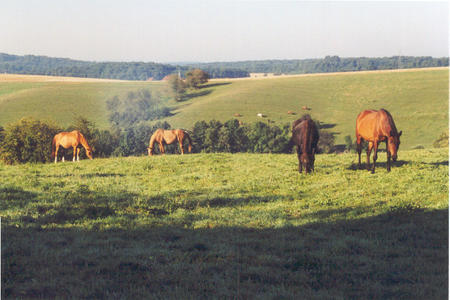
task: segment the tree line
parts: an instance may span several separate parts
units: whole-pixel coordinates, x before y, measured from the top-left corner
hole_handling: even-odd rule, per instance
[[[237,68],[252,73],[296,74],[337,72],[375,70],[401,69],[412,68],[441,67],[449,65],[449,57],[435,58],[428,56],[423,57],[403,56],[397,56],[377,58],[361,57],[351,58],[342,58],[338,56],[326,56],[325,58],[313,59],[274,60],[247,61],[233,62],[200,63],[191,65],[191,67],[200,68],[205,70],[209,68]]]
[[[20,56],[0,53],[0,73],[41,75],[78,77],[89,78],[99,78],[129,80],[160,80],[169,75],[180,72],[185,73],[193,67],[149,62],[93,62],[60,58],[30,55]],[[234,68],[210,67],[207,71],[211,76],[211,78],[238,77],[249,77],[248,72]]]
[[[131,80],[160,80],[171,74],[185,73],[192,69],[200,68],[209,74],[210,78],[232,78],[249,77],[251,73],[298,74],[354,71],[438,67],[449,66],[449,57],[435,58],[428,56],[417,57],[409,56],[397,56],[377,58],[361,57],[342,58],[338,56],[326,56],[325,58],[313,59],[270,60],[228,62],[196,63],[180,65],[164,64],[149,62],[95,62],[30,55],[20,56],[0,53],[0,73],[28,74],[39,75],[66,76]]]

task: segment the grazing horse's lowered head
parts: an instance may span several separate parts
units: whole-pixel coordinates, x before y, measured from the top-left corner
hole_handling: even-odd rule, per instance
[[[305,172],[309,173],[314,170],[315,154],[318,150],[317,146],[319,138],[319,132],[316,125],[309,115],[304,115],[299,119],[293,122],[292,128],[292,132],[291,143],[295,144],[296,146],[299,163],[299,171],[301,174],[305,166]]]

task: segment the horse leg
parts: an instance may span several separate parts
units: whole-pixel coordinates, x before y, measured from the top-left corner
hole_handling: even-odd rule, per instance
[[[75,162],[76,158],[77,147],[73,147],[73,162]]]
[[[377,157],[378,145],[379,144],[378,141],[375,141],[373,144],[373,148],[374,152],[373,157],[373,167],[371,173],[373,174],[375,173],[375,169]]]
[[[79,155],[81,148],[77,148],[77,161],[79,161]]]
[[[369,141],[368,146],[366,154],[367,152],[367,162],[366,166],[367,170],[370,170],[370,155],[373,147],[373,143]]]
[[[183,143],[183,141],[181,140],[179,140],[179,144],[182,156],[184,154]]]
[[[387,160],[387,171],[390,172],[391,170],[391,156],[388,146],[388,140],[386,140],[386,144]]]
[[[302,169],[301,154],[300,149],[297,145],[297,153],[299,164],[299,168],[298,166],[299,173],[302,173],[303,169],[302,171],[303,167]]]
[[[161,154],[164,154],[165,152],[164,146],[163,143],[160,143],[159,146]]]
[[[57,163],[57,159],[58,155],[59,145],[56,145],[55,152],[55,161],[53,162]]]
[[[358,161],[358,168],[361,169],[361,159],[362,145],[360,136],[357,136],[357,140],[356,141],[357,145]]]

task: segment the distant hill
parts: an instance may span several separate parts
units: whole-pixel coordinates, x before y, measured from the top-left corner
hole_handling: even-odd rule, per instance
[[[0,53],[0,73],[38,75],[79,77],[117,79],[128,80],[160,80],[170,74],[179,72],[183,74],[188,71],[192,67],[148,62],[95,62],[76,60],[64,58],[55,58],[44,56],[27,55],[21,56]],[[237,77],[249,77],[248,73],[242,70],[237,70],[236,68],[210,67],[208,69],[212,78]]]
[[[398,56],[377,58],[360,57],[356,58],[341,58],[337,56],[327,56],[322,59],[272,60],[227,62],[197,63],[182,62],[171,64],[163,64],[151,62],[97,62],[76,60],[64,58],[55,58],[44,56],[27,55],[21,56],[0,53],[0,73],[61,76],[133,80],[160,80],[170,74],[180,72],[183,76],[189,69],[200,68],[209,73],[210,78],[234,78],[249,77],[251,73],[294,74],[322,73],[356,71],[436,67],[449,66],[449,57],[440,58],[424,57]]]
[[[355,71],[378,70],[421,68],[449,66],[449,57],[435,58],[429,56],[423,57],[403,56],[399,56],[376,58],[361,57],[353,58],[341,58],[338,56],[327,56],[322,59],[306,59],[284,60],[271,60],[228,62],[198,63],[189,64],[190,67],[200,68],[204,70],[213,69],[240,69],[252,73],[296,74],[321,73]]]

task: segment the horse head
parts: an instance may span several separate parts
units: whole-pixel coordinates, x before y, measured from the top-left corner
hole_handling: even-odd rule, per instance
[[[391,132],[391,134],[388,138],[388,151],[390,152],[392,159],[394,162],[397,161],[397,152],[399,148],[400,142],[400,136],[402,135],[402,131],[401,131],[397,134]]]
[[[153,147],[149,147],[147,148],[148,152],[148,155],[151,156],[153,155]]]
[[[92,160],[93,159],[92,150],[91,148],[86,148],[85,151],[86,149],[86,154],[88,157],[88,158]]]
[[[301,154],[300,159],[302,164],[305,168],[305,171],[307,174],[311,172],[312,169],[313,171],[314,165],[314,155],[310,154],[304,152],[304,153]]]

